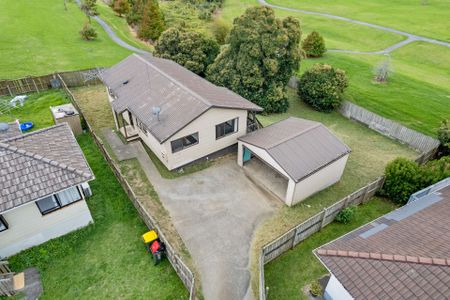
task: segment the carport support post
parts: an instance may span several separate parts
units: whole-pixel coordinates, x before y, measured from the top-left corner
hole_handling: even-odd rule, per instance
[[[295,190],[296,184],[294,180],[290,179],[289,178],[288,185],[286,193],[286,197],[285,201],[288,206],[291,207],[294,203]]]
[[[243,144],[240,142],[238,142],[238,149],[237,158],[237,162],[240,167],[243,167]]]

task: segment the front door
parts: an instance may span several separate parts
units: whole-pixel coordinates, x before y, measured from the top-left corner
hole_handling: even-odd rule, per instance
[[[245,147],[243,147],[243,161],[244,163],[250,160],[251,158],[251,151]]]

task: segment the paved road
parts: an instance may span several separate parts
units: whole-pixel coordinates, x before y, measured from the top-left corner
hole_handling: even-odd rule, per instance
[[[417,35],[387,27],[369,23],[335,15],[299,9],[280,6],[268,3],[266,0],[258,0],[259,4],[274,8],[288,11],[299,12],[304,14],[315,15],[338,20],[369,27],[401,35],[407,37],[407,39],[401,42],[391,46],[385,49],[380,51],[368,52],[364,52],[345,50],[332,50],[335,52],[340,52],[360,54],[386,54],[392,51],[412,42],[418,41],[422,41],[450,48],[450,43]]]

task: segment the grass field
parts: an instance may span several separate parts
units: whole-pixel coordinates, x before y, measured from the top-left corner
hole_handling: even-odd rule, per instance
[[[88,42],[81,39],[79,32],[87,19],[74,2],[68,1],[68,10],[64,11],[64,1],[50,0],[35,1],[19,0],[2,0],[0,4],[0,26],[1,30],[0,39],[0,78],[15,78],[28,75],[39,75],[51,73],[57,71],[64,71],[112,65],[127,56],[130,52],[115,44],[99,26],[93,22],[98,34],[98,39]]]
[[[269,263],[265,267],[265,282],[269,289],[269,299],[309,299],[303,293],[303,288],[307,285],[325,275],[327,271],[317,258],[313,255],[312,251],[318,247],[343,235],[348,232],[377,218],[393,210],[395,207],[391,202],[379,198],[375,198],[367,203],[357,207],[353,220],[347,224],[343,224],[335,222],[327,226],[319,232],[313,235],[301,243],[292,250],[287,252],[275,260]]]
[[[450,20],[449,16],[450,4],[449,0],[368,0],[364,1],[354,0],[328,0],[324,1],[310,0],[268,0],[268,2],[279,6],[302,9],[319,12],[327,13],[394,28],[400,30],[441,40],[450,41]]]

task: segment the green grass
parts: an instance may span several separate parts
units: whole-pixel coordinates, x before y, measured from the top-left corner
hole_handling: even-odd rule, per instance
[[[395,209],[395,205],[385,199],[375,198],[365,204],[358,206],[355,212],[354,218],[349,224],[343,224],[334,222],[327,226],[319,232],[306,239],[292,250],[287,252],[265,266],[265,283],[269,288],[269,299],[309,299],[302,292],[304,286],[318,279],[323,275],[327,274],[327,270],[313,254],[312,251],[318,247],[343,235],[350,231],[371,221]]]
[[[120,17],[116,14],[114,12],[108,5],[101,1],[97,1],[98,12],[100,13],[100,17],[110,26],[119,37],[127,43],[137,48],[147,51],[153,51],[153,46],[144,42],[136,37],[132,32],[126,21],[125,17]]]
[[[96,177],[90,184],[94,195],[87,201],[94,220],[94,224],[75,232],[30,249],[10,258],[12,269],[18,271],[28,267],[37,267],[41,273],[44,291],[41,299],[139,299],[143,298],[162,299],[187,299],[187,292],[167,260],[157,266],[153,266],[151,258],[145,249],[140,237],[146,230],[146,226],[141,220],[90,136],[86,134],[79,137],[79,142]]]
[[[21,107],[19,103],[16,108],[12,108],[9,113],[2,115],[0,113],[0,121],[7,122],[11,122],[17,119],[22,123],[29,121],[33,122],[34,126],[31,130],[35,130],[48,127],[55,124],[49,107],[64,104],[69,102],[68,97],[62,92],[58,90],[55,91],[49,91],[40,93],[30,94],[23,107]],[[1,97],[0,100],[9,101],[13,97]]]
[[[450,41],[450,20],[449,16],[450,4],[449,0],[368,0],[364,1],[356,0],[328,0],[324,1],[310,0],[267,0],[272,4],[286,7],[295,8],[327,13],[394,28],[400,30],[420,35],[431,37],[439,40]],[[428,5],[423,5],[423,2],[428,2]]]
[[[2,0],[0,4],[0,26],[1,30],[0,41],[0,78],[15,78],[30,75],[39,75],[51,73],[57,71],[65,71],[113,65],[131,53],[131,52],[117,45],[112,41],[98,24],[92,23],[98,34],[98,38],[93,41],[85,41],[81,39],[79,32],[87,19],[74,2],[68,1],[68,10],[64,11],[64,1],[50,0],[35,1],[19,0]]]
[[[283,17],[292,16],[300,20],[303,38],[310,32],[314,30],[320,32],[325,38],[327,48],[332,49],[339,49],[363,51],[372,51],[381,50],[404,39],[402,36],[363,26],[330,19],[322,17],[309,15],[293,12],[276,9],[275,12],[278,17]],[[239,16],[249,7],[258,5],[257,0],[226,0],[221,11],[221,16],[227,21],[231,23],[235,17]]]

